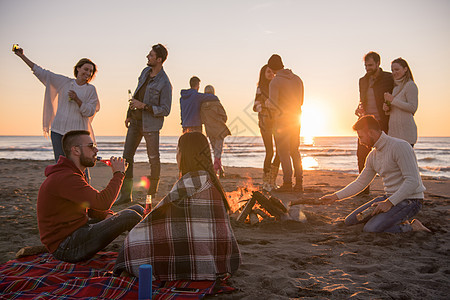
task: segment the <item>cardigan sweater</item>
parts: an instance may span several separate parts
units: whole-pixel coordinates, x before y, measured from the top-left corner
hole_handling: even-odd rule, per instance
[[[423,199],[425,188],[422,182],[419,171],[417,161],[413,148],[406,141],[391,137],[382,132],[380,137],[375,144],[373,149],[368,155],[365,166],[363,170],[357,179],[336,193],[337,197],[341,199],[347,198],[355,195],[364,190],[373,180],[377,173],[381,176],[385,193],[392,204],[395,205],[406,199]]]
[[[405,140],[411,144],[415,144],[417,141],[417,127],[413,117],[418,107],[418,89],[414,81],[410,80],[403,86],[396,86],[393,91],[394,98],[391,104],[388,135]]]
[[[48,135],[50,130],[56,133],[63,135],[69,131],[76,130],[88,130],[91,134],[92,139],[95,141],[93,129],[91,123],[95,115],[100,110],[100,105],[97,93],[95,87],[88,83],[80,86],[76,83],[75,79],[60,75],[44,69],[35,64],[33,68],[33,73],[46,87],[44,99],[43,120],[43,126],[44,134]],[[73,101],[69,101],[68,90],[74,90],[82,103],[80,107]]]

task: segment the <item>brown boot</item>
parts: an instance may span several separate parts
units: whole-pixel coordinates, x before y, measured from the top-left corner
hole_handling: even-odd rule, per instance
[[[302,179],[296,179],[296,183],[294,187],[293,186],[293,191],[298,193],[302,193],[303,191],[303,183]]]
[[[279,167],[277,166],[272,165],[271,167],[270,176],[270,180],[269,184],[271,185],[272,189],[276,189],[277,188],[276,181],[278,175]]]
[[[271,185],[271,173],[269,172],[264,172],[263,175],[263,189],[270,192],[273,188]]]

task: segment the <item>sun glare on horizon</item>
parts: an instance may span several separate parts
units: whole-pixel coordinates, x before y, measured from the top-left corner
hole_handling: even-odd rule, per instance
[[[321,102],[310,100],[302,106],[302,113],[300,117],[301,127],[301,136],[306,140],[313,140],[313,137],[320,136],[327,136],[328,125],[328,111],[320,104]]]

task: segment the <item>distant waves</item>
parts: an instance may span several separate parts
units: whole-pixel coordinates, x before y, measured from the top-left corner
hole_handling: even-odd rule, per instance
[[[356,137],[317,137],[312,139],[308,138],[307,142],[301,144],[300,149],[305,170],[330,170],[353,173],[357,173],[356,146]],[[450,178],[450,137],[421,137],[414,147],[421,173],[428,176]],[[226,138],[222,160],[225,166],[233,166],[262,168],[265,152],[261,137],[243,137],[231,136]],[[43,137],[15,136],[0,136],[0,158],[15,159],[54,160],[51,142]],[[103,157],[122,156],[125,138],[121,136],[97,136],[97,142],[99,151],[98,155]],[[172,137],[162,136],[160,142],[161,162],[166,163],[175,163],[176,150],[178,137]],[[135,162],[148,162],[144,139],[138,148],[135,157]]]

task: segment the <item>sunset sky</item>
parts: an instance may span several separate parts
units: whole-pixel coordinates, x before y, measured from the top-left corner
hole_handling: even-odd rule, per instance
[[[81,57],[88,57],[97,64],[99,71],[93,82],[100,97],[101,108],[93,123],[95,135],[126,135],[124,121],[127,108],[127,90],[136,88],[138,75],[146,65],[146,56],[153,44],[163,43],[170,53],[164,67],[173,85],[172,111],[163,128],[161,135],[177,135],[181,133],[179,104],[180,90],[189,87],[189,78],[196,74],[201,80],[201,92],[206,84],[213,85],[228,114],[230,128],[235,135],[258,135],[257,115],[251,111],[259,70],[273,53],[281,54],[285,66],[301,77],[305,86],[302,132],[304,136],[342,136],[353,135],[351,127],[356,120],[354,112],[359,99],[358,80],[364,74],[363,55],[373,49],[382,56],[381,68],[390,71],[390,62],[400,56],[408,61],[419,89],[419,109],[415,116],[420,136],[450,136],[450,17],[450,0],[366,1],[362,0],[346,1],[233,1],[122,1],[66,1],[54,0],[36,1],[0,0],[0,135],[40,135],[42,131],[42,111],[44,87],[21,60],[11,52],[12,43],[18,43],[33,62],[56,73],[73,76],[73,66]]]

